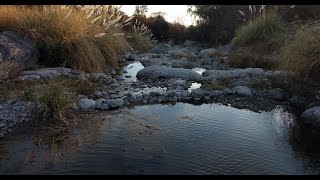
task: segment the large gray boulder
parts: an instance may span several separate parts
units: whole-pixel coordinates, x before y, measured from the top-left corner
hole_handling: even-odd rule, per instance
[[[39,52],[37,47],[35,43],[29,38],[20,34],[13,32],[9,31],[5,31],[1,33],[0,34],[0,62],[5,61],[11,61],[14,63],[18,63],[24,66],[20,66],[23,68],[28,68],[38,63],[39,59]]]
[[[80,110],[85,111],[91,111],[95,109],[96,102],[95,101],[91,99],[84,98],[80,100],[79,99],[78,105],[80,109]]]
[[[251,97],[252,95],[251,89],[245,86],[237,86],[233,89],[235,94],[239,96],[246,97]]]
[[[178,78],[189,81],[201,81],[202,77],[201,75],[193,71],[188,69],[178,68],[173,68],[161,66],[150,66],[141,70],[137,73],[137,77],[140,79],[152,79],[156,80],[162,78],[169,79],[174,78]]]
[[[304,122],[310,123],[316,126],[320,126],[320,106],[317,106],[310,108],[306,110],[302,113],[301,117],[305,118],[306,121]]]
[[[168,51],[172,49],[172,46],[168,44],[158,44],[154,46],[149,52],[149,53],[164,54],[168,53]]]

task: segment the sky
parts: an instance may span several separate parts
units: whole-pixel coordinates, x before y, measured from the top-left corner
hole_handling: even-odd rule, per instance
[[[163,17],[169,22],[173,22],[177,20],[178,18],[180,22],[181,22],[186,26],[188,26],[192,24],[194,24],[193,19],[188,13],[187,15],[187,9],[188,9],[187,5],[148,5],[148,11],[145,15],[150,16],[152,12],[157,12],[162,11],[160,12],[164,12],[167,14]],[[130,16],[134,14],[135,8],[136,5],[123,5],[121,8],[126,14]]]

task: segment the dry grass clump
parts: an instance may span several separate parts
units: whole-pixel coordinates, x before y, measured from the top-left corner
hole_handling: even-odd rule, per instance
[[[138,52],[142,53],[146,52],[152,48],[154,42],[155,44],[156,40],[153,39],[153,35],[150,30],[145,25],[140,22],[139,22],[136,20],[131,31],[129,32],[129,36],[127,36],[128,40],[130,44],[134,49],[140,51]]]
[[[279,33],[284,33],[286,29],[285,24],[282,20],[280,16],[279,16],[275,13],[270,12],[270,13],[265,14],[257,17],[250,21],[245,25],[239,28],[236,32],[233,41],[234,42],[243,46],[246,45],[259,41],[267,41],[278,34]]]
[[[75,80],[68,78],[59,77],[50,80],[46,80],[42,82],[35,82],[30,84],[26,84],[22,87],[18,86],[16,88],[23,92],[22,97],[26,100],[35,102],[39,105],[34,109],[35,118],[42,120],[48,120],[52,122],[51,120],[67,124],[71,123],[68,121],[73,119],[69,117],[72,113],[68,110],[74,101],[76,95],[80,94],[84,95],[88,95],[99,89],[103,85],[100,83],[94,83],[89,80]]]
[[[292,72],[295,78],[300,79],[311,78],[315,80],[320,80],[320,48],[319,50],[320,44],[320,26],[318,21],[314,21],[307,24],[303,26],[294,34],[292,38],[287,40],[285,44],[281,49],[281,61],[280,67],[290,72]]]
[[[19,73],[22,68],[20,64],[13,63],[12,61],[1,61],[1,58],[0,61],[0,84],[4,82],[6,79],[11,78],[15,76]]]
[[[40,52],[40,62],[47,66],[65,66],[89,72],[102,72],[107,66],[111,66],[115,68],[119,67],[118,60],[119,55],[125,53],[128,48],[128,44],[126,38],[121,29],[122,26],[130,20],[118,11],[116,7],[110,6],[52,6],[39,6],[35,7],[31,6],[0,6],[0,30],[10,30],[19,32],[31,37],[38,45]]]

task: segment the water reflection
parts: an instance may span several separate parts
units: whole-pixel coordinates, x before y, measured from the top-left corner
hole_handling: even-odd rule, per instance
[[[198,89],[203,85],[200,83],[195,82],[191,84],[191,85],[188,89],[189,93],[190,92],[193,90]]]
[[[320,166],[320,133],[311,127],[300,124],[298,119],[293,115],[285,111],[281,106],[270,112],[257,113],[247,110],[242,110],[215,104],[207,104],[196,106],[190,104],[178,103],[174,105],[155,105],[137,106],[132,109],[124,109],[101,114],[93,117],[88,116],[85,122],[70,130],[55,133],[25,134],[10,138],[1,142],[0,147],[1,174],[30,174],[39,173],[50,174],[54,173],[73,174],[318,174]]]
[[[202,75],[203,72],[207,70],[203,68],[196,67],[196,68],[191,69],[196,72],[201,75]]]
[[[123,76],[122,74],[123,78],[125,78],[125,82],[135,82],[137,81],[137,77],[136,76],[139,71],[145,67],[139,62],[134,62],[124,67],[123,71],[125,71],[128,73],[124,73]]]

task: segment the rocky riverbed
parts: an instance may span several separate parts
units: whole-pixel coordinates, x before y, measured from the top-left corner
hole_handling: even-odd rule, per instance
[[[271,81],[286,73],[281,71],[272,71],[259,68],[248,68],[240,69],[229,67],[228,56],[231,50],[241,53],[241,48],[230,45],[221,47],[217,49],[211,48],[207,49],[200,44],[189,41],[181,45],[172,46],[168,44],[158,44],[147,53],[139,54],[132,52],[122,57],[122,61],[124,68],[117,72],[113,69],[107,73],[93,73],[91,74],[62,67],[52,68],[42,68],[35,70],[30,70],[24,71],[16,78],[9,81],[14,82],[25,82],[30,81],[34,82],[61,77],[65,77],[80,80],[89,79],[94,82],[102,82],[106,85],[105,89],[99,90],[86,96],[82,94],[78,95],[72,108],[73,111],[86,112],[104,111],[141,104],[173,103],[180,102],[185,102],[198,104],[205,103],[219,103],[239,108],[243,108],[258,112],[273,110],[278,104],[287,107],[293,106],[308,109],[301,115],[310,121],[311,124],[318,125],[320,117],[320,100],[317,95],[308,106],[310,101],[300,95],[289,93],[280,87],[274,86],[267,88],[264,85],[273,83]],[[32,120],[32,111],[33,103],[20,99],[3,98],[0,102],[0,137],[4,136],[8,133],[12,132],[15,125]],[[216,50],[222,52],[223,56],[214,56]]]

